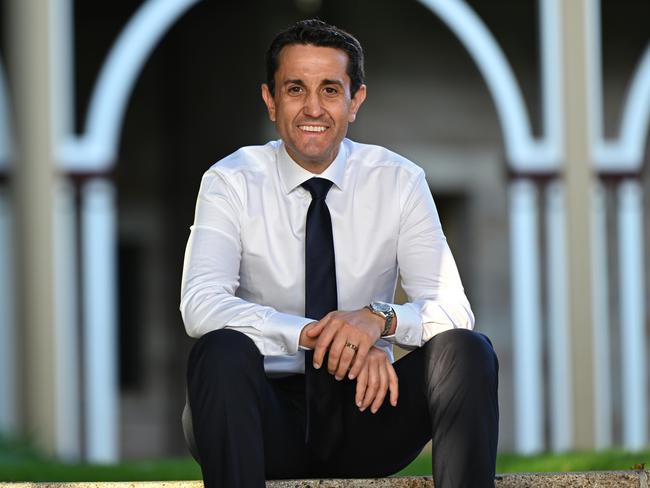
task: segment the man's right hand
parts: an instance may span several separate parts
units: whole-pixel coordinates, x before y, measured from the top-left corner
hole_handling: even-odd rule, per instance
[[[364,365],[357,379],[355,402],[358,408],[363,411],[370,406],[371,412],[376,413],[382,405],[388,391],[390,391],[390,402],[393,407],[397,406],[398,394],[398,378],[386,352],[374,345],[369,352]]]

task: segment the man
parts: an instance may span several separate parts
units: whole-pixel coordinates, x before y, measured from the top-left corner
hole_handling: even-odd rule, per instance
[[[362,47],[352,35],[317,20],[299,22],[276,37],[267,51],[267,82],[262,85],[262,97],[281,139],[261,146],[243,148],[215,164],[203,177],[186,253],[182,287],[181,310],[188,335],[198,338],[188,361],[188,397],[192,415],[196,452],[207,487],[258,487],[275,478],[374,477],[392,474],[410,463],[433,437],[433,474],[437,488],[493,486],[498,424],[496,355],[486,337],[472,331],[474,319],[421,168],[384,148],[354,143],[344,137],[366,97]],[[398,272],[410,301],[403,305],[392,304]],[[393,365],[392,342],[414,350]]]

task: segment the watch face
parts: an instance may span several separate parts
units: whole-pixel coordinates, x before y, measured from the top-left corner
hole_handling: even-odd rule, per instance
[[[372,302],[372,308],[376,311],[383,313],[388,313],[390,312],[392,308],[389,304],[381,302]]]

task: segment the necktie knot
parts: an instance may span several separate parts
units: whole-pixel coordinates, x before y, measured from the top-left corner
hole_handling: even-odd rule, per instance
[[[309,191],[311,195],[313,200],[325,199],[326,196],[333,183],[332,181],[322,178],[314,177],[302,183],[302,187]]]

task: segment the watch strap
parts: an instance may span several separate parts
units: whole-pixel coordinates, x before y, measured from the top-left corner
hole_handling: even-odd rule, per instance
[[[382,338],[384,336],[390,335],[389,334],[392,324],[394,315],[394,311],[391,313],[387,314],[384,328],[381,334]]]
[[[373,313],[385,319],[384,327],[381,333],[381,337],[389,335],[395,313],[391,306],[390,312],[383,312],[376,309],[371,304],[364,307],[368,309]]]

